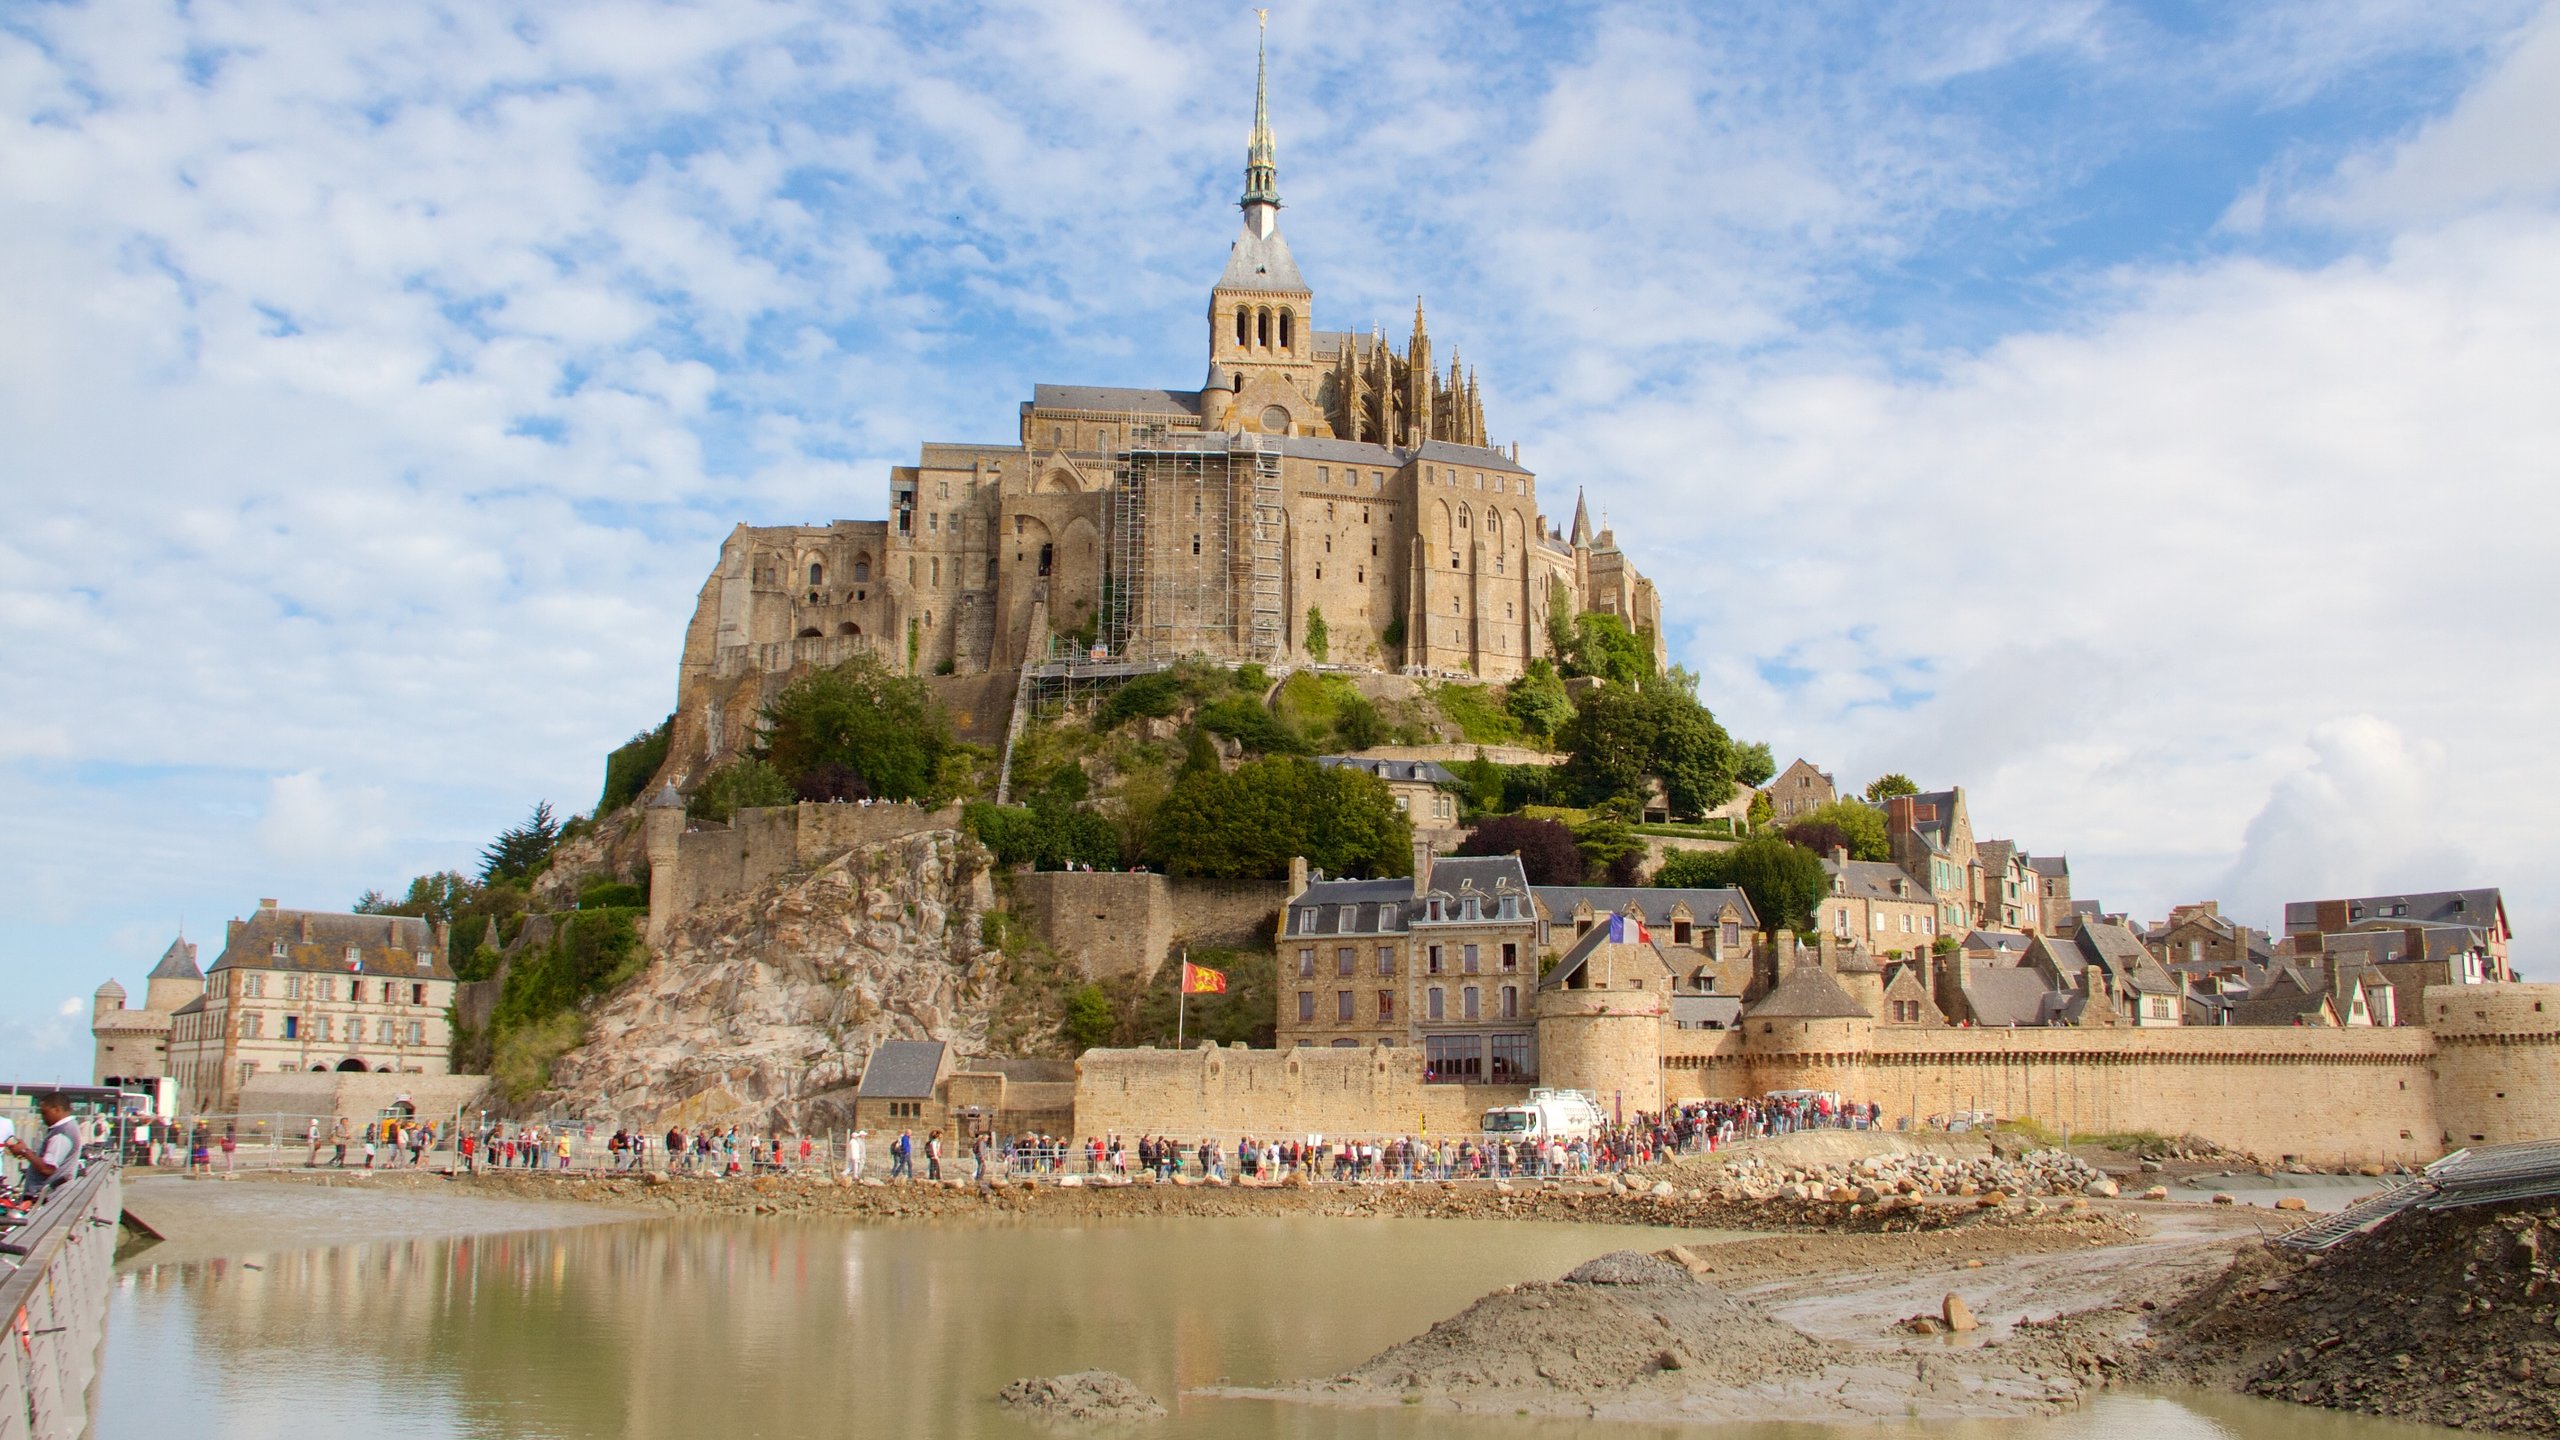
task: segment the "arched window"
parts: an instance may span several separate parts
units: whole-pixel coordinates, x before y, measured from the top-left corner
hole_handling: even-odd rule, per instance
[[[932,586],[939,587],[942,582],[942,570],[940,557],[931,557],[930,562],[930,582]]]
[[[1270,348],[1272,335],[1271,312],[1266,308],[1256,311],[1256,348]]]
[[[986,585],[991,586],[996,585],[998,578],[998,559],[991,555],[986,562]]]
[[[1240,349],[1249,345],[1249,312],[1247,307],[1240,305],[1236,308],[1234,330],[1236,344]]]
[[[1284,309],[1278,315],[1279,347],[1284,351],[1289,350],[1292,344],[1292,312]]]
[[[858,637],[862,634],[859,625],[850,621],[841,623],[838,633],[843,636]]]
[[[866,553],[857,557],[854,563],[853,578],[857,584],[867,583],[871,577],[871,561]]]
[[[798,632],[798,638],[821,638],[822,632],[815,627],[805,627]]]
[[[808,584],[812,587],[817,587],[823,585],[824,569],[822,564],[812,562],[808,568]]]

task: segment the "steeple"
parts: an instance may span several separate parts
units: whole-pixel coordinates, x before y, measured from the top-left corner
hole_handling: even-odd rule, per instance
[[[1276,227],[1276,211],[1281,206],[1276,187],[1276,147],[1268,119],[1267,94],[1267,10],[1257,10],[1258,21],[1256,101],[1253,128],[1249,143],[1245,191],[1239,203],[1244,212],[1248,228],[1258,236],[1268,238]]]
[[[1592,540],[1592,530],[1587,510],[1587,503],[1578,488],[1575,513],[1571,532],[1568,538],[1570,545],[1577,549],[1588,546]]]

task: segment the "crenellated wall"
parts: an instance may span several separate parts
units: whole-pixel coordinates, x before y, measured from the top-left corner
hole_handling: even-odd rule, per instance
[[[1474,1136],[1485,1108],[1525,1098],[1526,1087],[1424,1084],[1419,1049],[1302,1047],[1284,1051],[1205,1046],[1192,1050],[1092,1050],[1076,1062],[1075,1125],[1077,1136],[1155,1134],[1193,1140],[1206,1136],[1232,1143],[1241,1136],[1282,1139],[1321,1135],[1337,1139],[1420,1135]]]
[[[802,803],[792,806],[739,810],[727,826],[712,824],[689,830],[681,811],[670,807],[648,811],[650,870],[650,940],[656,944],[682,915],[758,888],[857,846],[895,840],[928,831],[957,829],[961,821],[958,806],[933,811],[907,804]]]

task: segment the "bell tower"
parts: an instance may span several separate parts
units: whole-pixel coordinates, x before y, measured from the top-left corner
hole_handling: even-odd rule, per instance
[[[1331,434],[1318,399],[1323,370],[1316,357],[1311,294],[1279,229],[1275,143],[1269,121],[1267,97],[1267,43],[1258,43],[1255,110],[1241,198],[1242,226],[1225,269],[1212,292],[1208,314],[1211,346],[1202,407],[1222,406],[1225,415],[1203,415],[1208,428],[1290,434]],[[1257,12],[1266,30],[1268,12]]]

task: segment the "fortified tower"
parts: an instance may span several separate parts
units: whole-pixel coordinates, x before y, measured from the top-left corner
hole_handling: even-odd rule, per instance
[[[2560,1137],[2560,1086],[2553,1083],[2560,1070],[2560,985],[2485,983],[2427,987],[2423,992],[2421,1021],[2435,1035],[2436,1110],[2443,1128],[2442,1143],[2446,1148]]]
[[[1846,1098],[1865,1096],[1867,1067],[1876,1020],[1842,985],[1818,965],[1792,962],[1774,989],[1744,1013],[1742,1025],[1756,1093],[1797,1089],[1836,1091]]]
[[[1589,1092],[1613,1120],[1663,1110],[1662,1054],[1673,971],[1650,941],[1612,942],[1608,925],[1593,928],[1542,980],[1537,1000],[1539,1071],[1544,1084]]]

